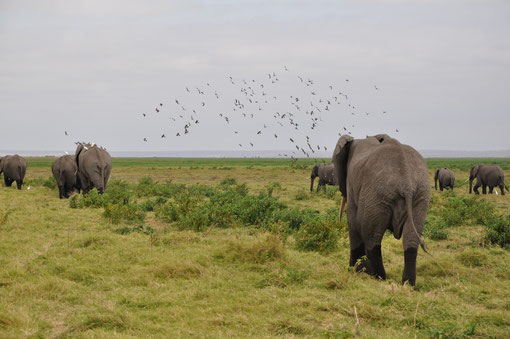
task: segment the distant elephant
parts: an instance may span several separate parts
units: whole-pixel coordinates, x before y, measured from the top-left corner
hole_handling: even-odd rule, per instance
[[[333,164],[322,164],[320,165],[315,165],[312,169],[311,178],[311,182],[310,191],[314,192],[313,191],[313,186],[315,178],[319,176],[319,182],[317,188],[317,193],[322,185],[325,191],[327,185],[334,185],[334,186],[338,185],[335,174]]]
[[[112,167],[112,161],[110,155],[105,149],[94,144],[86,143],[79,143],[76,150],[75,156],[75,160],[78,171],[77,174],[77,179],[81,185],[82,193],[87,194],[92,188],[96,188],[101,195],[105,191]]]
[[[14,181],[16,181],[17,187],[20,191],[21,189],[26,172],[26,166],[27,168],[26,160],[22,157],[18,155],[7,155],[7,156],[0,158],[0,175],[3,171],[4,177],[4,182],[7,187],[10,187]]]
[[[60,199],[69,197],[73,193],[75,189],[80,189],[80,186],[77,180],[77,168],[76,164],[75,159],[72,155],[64,155],[56,160],[52,165],[52,172],[57,184],[59,191],[59,195]]]
[[[441,168],[436,170],[434,177],[435,187],[436,192],[437,190],[437,184],[439,180],[439,186],[441,192],[442,190],[446,188],[450,188],[452,190],[454,189],[454,185],[455,177],[454,172],[447,168]]]
[[[477,179],[474,189],[475,194],[479,194],[478,188],[482,185],[482,193],[487,195],[487,185],[489,188],[489,194],[493,194],[493,190],[496,186],[500,188],[502,195],[505,195],[504,189],[508,190],[508,186],[505,185],[504,180],[504,172],[499,166],[491,164],[488,165],[482,164],[480,165],[473,165],[470,171],[469,182],[469,193],[472,193],[472,183],[475,178]]]
[[[381,252],[381,243],[386,230],[390,230],[396,239],[403,238],[404,258],[404,268],[402,281],[414,286],[416,281],[416,262],[418,245],[425,249],[421,236],[428,208],[430,193],[429,176],[426,162],[416,150],[386,135],[382,134],[362,139],[355,139],[348,135],[343,135],[338,141],[333,154],[333,162],[343,199],[340,211],[342,215],[345,200],[348,200],[346,209],[350,243],[350,266],[355,266],[357,271],[365,270],[371,275],[381,279],[386,278]]]

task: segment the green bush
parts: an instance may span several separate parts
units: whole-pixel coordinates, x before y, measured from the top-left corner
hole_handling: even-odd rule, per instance
[[[272,221],[275,222],[281,221],[285,223],[291,230],[297,230],[308,220],[319,217],[319,212],[314,210],[309,209],[305,209],[301,210],[297,208],[288,208],[286,209],[279,209],[274,212],[272,217]]]
[[[436,218],[431,217],[426,219],[424,227],[424,233],[423,231],[424,236],[425,236],[433,240],[444,240],[448,239],[449,235],[447,228],[446,228],[444,222],[443,224]]]
[[[132,203],[127,204],[109,204],[104,207],[103,217],[113,224],[118,224],[122,221],[134,224],[139,225],[143,224],[145,217],[145,212],[140,209],[137,204]]]
[[[179,216],[179,214],[175,204],[170,201],[166,203],[161,205],[156,206],[154,210],[156,218],[164,222],[170,223],[178,220]]]
[[[337,248],[337,244],[340,234],[340,226],[338,222],[333,222],[324,217],[320,217],[313,219],[308,219],[301,227],[295,236],[296,243],[296,247],[298,250],[307,251],[330,252]]]
[[[303,189],[299,189],[294,198],[298,201],[308,200],[310,199],[310,195],[308,191],[307,190],[302,188]]]
[[[88,194],[84,195],[73,195],[69,200],[69,204],[70,208],[83,208],[87,207],[96,208],[104,207],[108,201],[104,195],[100,195],[96,189],[92,189]]]
[[[219,185],[222,186],[230,186],[237,185],[237,179],[229,177],[222,180]]]
[[[493,218],[488,222],[484,226],[484,240],[489,243],[498,245],[506,249],[510,249],[510,214],[505,217],[497,218]]]
[[[134,194],[130,188],[129,184],[125,181],[119,180],[115,180],[108,183],[108,187],[104,195],[105,199],[108,203],[115,204],[127,204],[131,202]]]
[[[200,232],[205,230],[211,223],[207,209],[199,207],[192,209],[188,213],[181,215],[179,219],[178,224],[179,229],[189,229],[194,230]]]

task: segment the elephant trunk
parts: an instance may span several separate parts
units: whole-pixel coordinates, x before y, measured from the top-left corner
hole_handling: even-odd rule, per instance
[[[473,179],[471,178],[469,178],[469,194],[473,193],[472,192],[472,185]]]
[[[310,191],[313,192],[313,186],[315,177],[312,173],[311,178],[311,182]]]

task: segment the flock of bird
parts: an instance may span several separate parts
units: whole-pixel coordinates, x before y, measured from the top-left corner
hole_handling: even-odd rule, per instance
[[[328,85],[323,93],[318,92],[322,88],[313,80],[291,72],[285,65],[280,75],[275,72],[267,73],[263,79],[238,79],[231,76],[227,76],[229,88],[223,95],[208,82],[202,88],[185,86],[181,97],[172,98],[170,103],[159,102],[151,113],[141,113],[142,118],[147,119],[155,115],[167,114],[169,124],[177,128],[171,135],[166,131],[156,137],[163,139],[172,136],[176,138],[183,137],[192,132],[200,122],[202,114],[213,114],[227,126],[233,134],[243,139],[235,142],[242,149],[252,149],[264,136],[277,140],[286,139],[292,151],[278,155],[284,157],[304,156],[313,157],[320,151],[328,151],[327,146],[313,141],[311,135],[323,124],[327,124],[328,116],[348,113],[352,116],[367,116],[372,113],[360,111],[351,101],[348,93],[350,80],[346,78],[343,87],[335,85]],[[298,95],[276,93],[282,77],[295,82],[294,86],[285,86],[286,88],[300,86],[300,90]],[[354,125],[340,125],[341,134],[352,134],[351,129]],[[142,140],[147,143],[152,137],[145,136]],[[373,91],[379,91],[379,87],[373,84]],[[385,110],[378,114],[386,114]]]

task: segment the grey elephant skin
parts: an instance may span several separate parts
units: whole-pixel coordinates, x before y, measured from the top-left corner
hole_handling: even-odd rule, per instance
[[[317,193],[321,186],[326,190],[326,185],[334,185],[334,186],[338,185],[338,181],[336,179],[334,168],[334,164],[322,164],[320,165],[315,165],[312,169],[311,176],[311,180],[310,191],[313,192],[313,186],[315,178],[319,177],[319,182],[317,188]]]
[[[482,185],[482,193],[487,195],[487,187],[489,187],[489,194],[492,194],[495,187],[499,187],[503,196],[505,193],[504,189],[508,190],[508,186],[505,185],[504,180],[504,172],[499,166],[491,164],[482,164],[478,165],[474,165],[470,170],[469,183],[469,193],[472,193],[472,183],[476,177],[476,183],[474,189],[475,194],[479,194],[478,188]]]
[[[442,192],[444,188],[453,190],[454,188],[455,177],[454,172],[447,168],[440,168],[435,171],[434,179],[435,185],[435,190],[439,189],[437,185],[439,181],[439,188]]]
[[[344,135],[338,141],[333,154],[333,162],[343,198],[348,200],[346,210],[350,243],[350,266],[355,266],[357,271],[365,271],[375,277],[385,279],[386,275],[382,260],[381,244],[384,233],[389,229],[397,239],[403,238],[404,258],[404,268],[402,281],[414,286],[416,281],[416,264],[418,245],[425,249],[421,236],[428,209],[430,194],[429,174],[425,160],[416,150],[386,135],[378,135],[364,139],[355,139],[348,135]]]
[[[26,160],[22,157],[18,155],[7,155],[7,156],[0,158],[0,175],[3,171],[4,178],[4,182],[7,187],[10,187],[15,180],[18,190],[22,190],[21,189],[26,172],[27,165]]]
[[[112,166],[112,161],[108,152],[103,148],[93,144],[79,143],[75,153],[75,160],[77,168],[77,179],[80,183],[83,194],[87,194],[91,189],[96,188],[100,194],[104,193],[108,182]]]
[[[68,155],[64,155],[56,160],[52,165],[52,172],[57,184],[59,191],[59,199],[68,198],[76,189],[80,189],[77,179],[77,167],[74,156]]]

